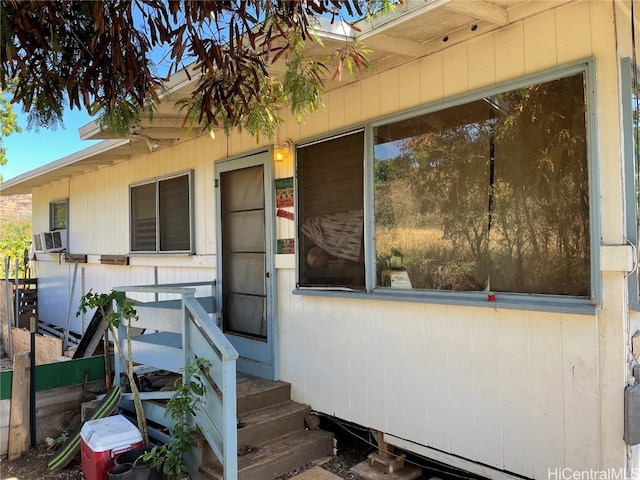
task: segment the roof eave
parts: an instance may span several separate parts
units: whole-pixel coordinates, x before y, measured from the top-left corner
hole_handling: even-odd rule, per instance
[[[74,153],[8,180],[0,184],[0,196],[7,196],[31,193],[33,188],[44,185],[50,182],[48,178],[47,174],[60,171],[65,168],[70,167],[90,158],[109,152],[121,146],[129,144],[129,139],[119,139],[115,140],[105,140],[92,146]],[[104,165],[114,163],[112,158],[103,162]]]

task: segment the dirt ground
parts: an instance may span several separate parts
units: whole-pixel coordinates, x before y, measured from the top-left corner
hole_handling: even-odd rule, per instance
[[[47,465],[55,451],[43,445],[31,450],[18,459],[8,462],[6,456],[0,459],[0,480],[81,480],[86,479],[82,473],[79,457],[64,469],[51,473]],[[349,472],[350,468],[360,461],[361,454],[353,451],[345,451],[337,456],[328,458],[322,467],[344,479],[355,480],[361,480],[359,476]],[[286,480],[315,465],[309,464],[280,477],[274,480]]]

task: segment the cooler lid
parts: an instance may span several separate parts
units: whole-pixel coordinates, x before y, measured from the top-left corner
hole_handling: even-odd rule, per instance
[[[143,439],[138,428],[126,418],[120,414],[112,416],[85,422],[81,429],[81,438],[90,449],[94,452],[100,452],[115,449],[119,447],[131,445],[139,442]]]

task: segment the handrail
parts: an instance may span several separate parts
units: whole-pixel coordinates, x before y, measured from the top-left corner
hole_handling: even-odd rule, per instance
[[[159,293],[176,294],[181,295],[187,293],[195,293],[195,288],[185,287],[180,287],[176,285],[166,286],[133,286],[115,287],[111,290],[123,292],[148,293]]]
[[[193,322],[200,328],[208,332],[208,339],[214,347],[220,351],[223,360],[236,360],[239,356],[237,351],[222,332],[218,326],[211,319],[200,303],[196,301],[194,297],[185,297],[183,301],[187,310],[193,314]]]
[[[211,282],[195,282],[195,283],[115,287],[113,291],[145,293],[177,294],[182,296],[182,345],[184,357],[183,378],[186,374],[184,366],[198,358],[206,359],[211,366],[205,381],[205,393],[193,419],[223,467],[223,480],[238,480],[237,455],[236,364],[238,353],[196,298],[194,286],[215,285]]]
[[[202,403],[199,405],[195,420],[205,438],[223,467],[223,480],[237,480],[237,410],[236,387],[236,361],[239,356],[237,351],[193,296],[183,295],[183,310],[186,327],[185,337],[183,343],[185,350],[185,357],[189,362],[191,357],[205,358],[212,364],[206,379],[209,383]],[[222,393],[220,398],[216,391]]]

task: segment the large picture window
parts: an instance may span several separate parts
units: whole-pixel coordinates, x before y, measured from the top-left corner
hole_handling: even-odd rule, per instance
[[[637,246],[640,238],[640,73],[637,66],[631,59],[627,58],[621,61],[622,69],[623,113],[624,133],[624,145],[626,161],[625,167],[626,197],[628,208],[626,209],[628,230],[627,235],[628,239],[632,244]],[[640,275],[636,269],[628,278],[632,280],[630,284],[630,304],[636,310],[640,310]],[[640,256],[636,247],[636,261],[640,261]]]
[[[464,104],[374,127],[374,179],[375,251],[377,286],[431,290],[512,292],[589,297],[591,292],[590,275],[590,237],[585,85],[584,74],[579,74],[487,97]]]
[[[589,170],[587,128],[586,72],[578,73],[494,94],[435,110],[426,110],[375,123],[363,131],[300,146],[297,150],[298,182],[298,287],[361,290],[491,292],[552,295],[592,298],[592,277]]]
[[[298,201],[299,287],[327,287],[365,290],[365,278],[363,229],[364,219],[363,190],[364,134],[360,131],[297,148],[299,197]]]
[[[191,173],[174,176],[157,179],[130,187],[131,252],[192,252]]]

